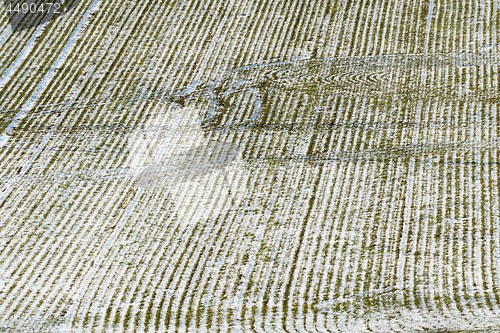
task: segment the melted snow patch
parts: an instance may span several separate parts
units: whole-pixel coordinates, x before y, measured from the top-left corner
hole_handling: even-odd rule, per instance
[[[432,308],[423,308],[414,304],[404,304],[403,299],[404,290],[392,286],[383,289],[375,290],[333,300],[319,303],[315,306],[318,311],[329,315],[338,326],[349,332],[363,332],[367,331],[380,332],[418,332],[422,331],[429,332],[447,332],[488,331],[500,329],[500,320],[495,312],[485,312],[479,315],[472,315],[466,316],[458,311],[456,307],[446,305],[447,311],[436,311]],[[443,300],[440,304],[446,304]],[[367,300],[372,301],[367,304]]]

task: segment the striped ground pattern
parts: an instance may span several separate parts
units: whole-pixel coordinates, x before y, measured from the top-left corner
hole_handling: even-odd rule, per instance
[[[0,6],[0,332],[500,332],[500,79],[500,2],[496,0],[285,0],[191,0],[169,1],[67,0],[64,15],[14,16],[6,13],[6,0]]]

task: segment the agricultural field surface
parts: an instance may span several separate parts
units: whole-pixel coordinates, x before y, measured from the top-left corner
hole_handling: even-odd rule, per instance
[[[0,0],[0,332],[322,332],[500,332],[500,0],[145,0]]]

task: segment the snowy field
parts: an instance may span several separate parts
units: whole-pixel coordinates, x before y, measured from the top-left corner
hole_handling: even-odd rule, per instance
[[[194,0],[178,1],[57,0],[64,12],[11,13],[8,9],[23,1],[4,0],[0,9],[0,332],[500,332],[500,35],[500,2],[496,0],[314,0],[306,1]],[[39,7],[47,1],[27,0]]]

